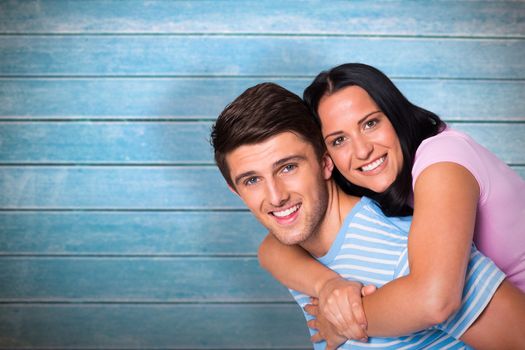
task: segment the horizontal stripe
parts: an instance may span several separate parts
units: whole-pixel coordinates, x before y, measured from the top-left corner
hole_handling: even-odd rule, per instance
[[[403,241],[408,239],[406,235],[391,233],[382,229],[379,229],[364,225],[362,225],[357,223],[353,223],[348,226],[351,228],[359,229],[365,231],[373,233],[390,238]],[[391,230],[394,231],[399,231],[397,230]]]
[[[0,163],[32,163],[37,164],[54,163],[77,164],[81,163],[104,164],[156,164],[161,165],[186,164],[214,164],[213,151],[209,141],[212,122],[186,121],[137,121],[91,122],[87,121],[65,122],[4,122],[0,121],[0,137],[2,144],[0,151]],[[525,132],[525,122],[496,124],[484,123],[451,123],[452,126],[467,133],[508,163],[525,164],[525,139],[521,137]],[[373,219],[363,215],[358,218],[366,223]]]
[[[304,321],[297,305],[224,305],[175,305],[169,306],[147,305],[106,305],[102,306],[84,305],[56,305],[0,305],[0,328],[2,332],[0,349],[25,349],[29,348],[52,349],[86,349],[103,348],[126,349],[236,349],[267,348],[269,343],[278,344],[286,348],[308,347],[309,342]],[[226,319],[227,327],[223,327]]]
[[[368,257],[360,255],[352,254],[341,254],[337,256],[334,260],[337,260],[345,259],[354,260],[365,261],[367,262],[383,264],[390,265],[396,265],[396,262],[389,259],[381,259]]]
[[[342,249],[348,249],[364,251],[389,255],[398,256],[399,256],[401,252],[392,250],[387,249],[383,249],[370,247],[358,245],[356,244],[350,243],[348,244],[344,244],[342,245]]]
[[[387,241],[383,239],[379,239],[370,237],[367,237],[362,234],[355,234],[351,233],[346,235],[346,237],[351,239],[355,239],[368,242],[379,243],[383,245],[386,245],[396,247],[402,247],[406,245],[405,243],[399,243]]]
[[[372,268],[356,265],[338,263],[340,264],[335,264],[331,266],[332,269],[337,270],[349,270],[364,271],[382,275],[386,275],[388,276],[392,274],[391,270],[386,270],[382,269]]]
[[[309,37],[305,38],[292,36],[275,37],[185,36],[85,36],[80,40],[73,36],[16,36],[0,35],[0,54],[4,58],[0,70],[0,75],[7,77],[60,76],[71,77],[140,76],[144,77],[167,76],[210,76],[210,71],[213,76],[312,76],[327,68],[345,62],[365,62],[382,70],[388,75],[394,77],[483,79],[525,79],[523,68],[525,40],[456,39],[386,38]],[[264,57],[255,63],[254,57]]]
[[[396,231],[399,229],[395,226],[370,217],[362,214],[363,213],[358,213],[354,216],[357,218],[361,219],[379,226],[385,227]]]
[[[256,257],[202,257],[184,258],[154,257],[137,259],[121,257],[92,259],[79,257],[73,258],[50,257],[43,259],[33,259],[29,257],[0,257],[0,301],[5,302],[31,301],[82,302],[211,302],[260,301],[273,302],[292,301],[286,289],[260,268]]]
[[[181,33],[284,33],[305,34],[316,33],[350,35],[454,36],[491,37],[512,36],[523,37],[525,26],[521,20],[525,7],[522,2],[449,2],[445,7],[441,1],[410,2],[392,1],[369,4],[365,2],[331,1],[329,7],[322,1],[297,2],[267,1],[247,4],[239,1],[158,1],[134,2],[133,6],[119,1],[44,1],[27,0],[23,2],[4,2],[0,8],[0,31],[11,33],[117,33],[128,34],[138,32],[156,34]],[[449,23],[454,18],[454,24]],[[422,18],[426,21],[415,20]]]
[[[111,167],[38,167],[16,166],[14,167],[0,167],[0,208],[7,209],[29,208],[34,209],[52,209],[63,208],[80,209],[84,208],[99,209],[193,209],[242,209],[246,208],[237,196],[230,192],[223,178],[215,167],[141,167],[128,168],[115,166]]]
[[[256,256],[258,246],[268,231],[259,224],[250,212],[205,211],[197,212],[6,212],[0,212],[0,255],[24,255],[30,257],[36,255],[102,256],[156,256],[247,255]]]
[[[306,77],[292,77],[287,79],[278,76],[264,77],[219,77],[171,78],[167,77],[153,78],[137,77],[105,78],[0,78],[0,118],[17,118],[24,119],[55,118],[69,120],[85,118],[107,120],[120,118],[125,120],[142,119],[215,119],[225,106],[249,87],[264,81],[273,81],[301,96],[304,89],[313,79],[313,75]],[[395,84],[410,101],[436,113],[446,120],[463,121],[525,121],[525,81],[487,80],[466,80],[398,78],[391,76]],[[475,123],[471,128],[477,129]]]
[[[346,279],[358,281],[364,284],[372,284],[377,286],[378,285],[380,286],[390,281],[392,279],[388,278],[383,279],[370,277],[369,275],[360,275],[354,272],[350,273],[340,272],[339,273],[342,277]]]

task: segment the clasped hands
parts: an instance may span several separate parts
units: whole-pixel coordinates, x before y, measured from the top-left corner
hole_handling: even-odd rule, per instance
[[[305,310],[308,314],[312,315],[315,319],[308,321],[308,326],[313,329],[317,330],[317,333],[310,338],[314,342],[319,342],[325,340],[327,344],[326,350],[334,350],[348,339],[352,339],[365,342],[369,339],[366,332],[367,326],[367,322],[362,303],[362,297],[371,294],[376,290],[376,286],[370,285],[364,286],[360,283],[355,281],[349,281],[339,277],[330,280],[325,283],[319,293],[319,298],[312,298],[311,303],[305,306]]]

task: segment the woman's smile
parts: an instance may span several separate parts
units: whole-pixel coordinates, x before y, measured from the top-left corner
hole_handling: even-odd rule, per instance
[[[349,86],[321,98],[318,109],[318,113],[321,119],[322,131],[328,151],[338,169],[347,180],[356,185],[367,188],[378,193],[385,191],[395,180],[403,165],[403,157],[398,137],[389,119],[379,108],[365,90],[357,86]]]

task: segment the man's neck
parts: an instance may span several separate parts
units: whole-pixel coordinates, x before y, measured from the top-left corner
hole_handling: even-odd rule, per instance
[[[327,180],[328,192],[328,205],[323,219],[316,233],[307,240],[301,243],[300,245],[311,254],[316,257],[324,256],[329,250],[335,240],[346,217],[360,198],[349,195],[345,193],[337,186],[333,180]]]

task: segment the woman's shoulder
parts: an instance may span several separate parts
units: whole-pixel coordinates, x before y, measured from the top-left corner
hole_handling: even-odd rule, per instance
[[[487,152],[483,147],[476,142],[468,135],[459,131],[448,128],[440,133],[424,140],[417,149],[412,170],[412,174],[414,179],[426,168],[433,164],[441,162],[452,162],[464,166],[472,172],[484,163],[481,155]]]
[[[476,148],[478,145],[470,136],[460,131],[448,127],[436,135],[430,137],[422,141],[417,149],[416,153],[416,157],[422,153],[426,153],[429,149],[434,150],[441,150],[440,154],[441,153],[445,152],[451,147],[457,150],[458,147],[462,148],[465,147],[472,148]],[[442,147],[446,147],[443,151]]]

